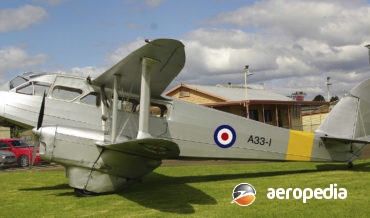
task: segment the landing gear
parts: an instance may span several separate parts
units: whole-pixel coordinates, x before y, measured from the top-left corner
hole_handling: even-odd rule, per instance
[[[349,168],[347,169],[352,169],[353,167],[353,163],[352,162],[348,162],[347,167]]]
[[[74,191],[75,195],[78,197],[91,197],[99,195],[96,193],[81,189],[79,189],[75,188]]]

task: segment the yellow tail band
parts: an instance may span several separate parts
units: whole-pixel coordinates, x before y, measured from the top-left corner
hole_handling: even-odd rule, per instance
[[[286,160],[303,161],[310,161],[311,157],[312,150],[314,137],[314,134],[309,132],[304,132],[300,131],[290,130],[290,134],[289,139],[288,146],[286,154]]]

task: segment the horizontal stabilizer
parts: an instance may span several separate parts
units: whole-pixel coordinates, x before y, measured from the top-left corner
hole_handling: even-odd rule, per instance
[[[331,137],[323,136],[325,137],[321,137],[321,138],[324,142],[330,140],[328,141],[333,141],[345,143],[347,144],[352,143],[368,144],[370,143],[369,139],[363,138],[356,139],[344,138],[335,137]]]
[[[169,158],[177,158],[180,152],[179,148],[177,144],[171,141],[163,139],[151,138],[133,140],[121,143],[114,144],[110,144],[98,145],[107,149],[123,152],[132,154],[145,157],[158,159]]]

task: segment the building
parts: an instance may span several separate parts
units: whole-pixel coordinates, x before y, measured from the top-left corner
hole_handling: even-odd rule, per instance
[[[270,91],[263,88],[256,89],[248,87],[247,90],[244,86],[222,85],[213,86],[201,85],[195,85],[181,84],[164,93],[165,95],[216,109],[262,122],[268,124],[290,129],[303,130],[302,121],[302,107],[307,106],[318,106],[328,104],[325,102],[299,101],[295,101],[290,98]]]
[[[0,138],[10,138],[10,128],[6,127],[4,127],[0,126]]]

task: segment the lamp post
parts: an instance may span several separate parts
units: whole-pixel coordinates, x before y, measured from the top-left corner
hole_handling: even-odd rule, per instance
[[[244,69],[244,77],[245,98],[246,113],[246,117],[249,118],[249,102],[247,102],[248,100],[248,92],[247,81],[247,77],[253,75],[253,73],[250,73],[249,70],[249,65],[246,65]]]
[[[327,83],[326,81],[327,89],[327,101],[330,102],[330,96],[331,98],[330,91],[330,85],[331,87],[332,83],[330,83],[330,77],[327,77]]]

